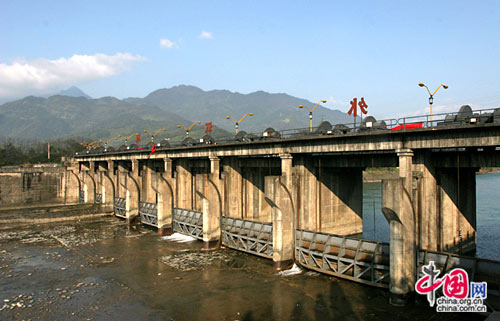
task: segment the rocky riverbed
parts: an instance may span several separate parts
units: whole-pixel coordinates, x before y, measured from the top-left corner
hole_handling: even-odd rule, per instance
[[[429,308],[426,300],[404,308],[394,308],[388,304],[388,292],[308,271],[284,278],[273,271],[271,261],[229,249],[203,251],[201,241],[176,243],[157,236],[154,230],[138,226],[127,227],[122,220],[112,217],[96,217],[95,219],[47,224],[0,225],[0,320],[333,320],[480,320],[484,318],[472,315],[438,314]]]

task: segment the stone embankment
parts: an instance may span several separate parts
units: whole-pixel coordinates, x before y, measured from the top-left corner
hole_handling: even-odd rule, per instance
[[[51,204],[52,205],[24,206],[6,206],[0,207],[0,224],[39,224],[59,222],[92,218],[99,216],[110,215],[102,210],[100,204],[75,204],[71,205]]]

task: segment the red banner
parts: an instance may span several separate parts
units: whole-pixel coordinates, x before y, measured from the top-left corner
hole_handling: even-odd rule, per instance
[[[207,127],[205,131],[205,133],[211,133],[212,131],[212,122],[207,122],[209,123],[205,123],[206,127]]]

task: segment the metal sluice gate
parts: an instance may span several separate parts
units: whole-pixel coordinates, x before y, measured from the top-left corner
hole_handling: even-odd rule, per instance
[[[153,203],[144,202],[140,202],[139,205],[139,212],[141,223],[155,227],[158,227],[158,215],[157,204]]]
[[[273,227],[271,223],[267,223],[257,222],[223,216],[221,221],[222,225],[222,238],[223,244],[230,248],[236,249],[242,251],[252,254],[268,258],[272,258],[273,254],[273,241],[272,237],[273,233]]]
[[[115,216],[117,216],[122,218],[126,218],[126,202],[125,198],[122,198],[116,197],[114,201],[114,210]]]
[[[484,302],[492,311],[500,311],[500,262],[476,257],[466,256],[462,256],[448,253],[425,250],[418,250],[418,276],[419,278],[423,276],[422,267],[429,264],[431,260],[434,262],[436,269],[440,270],[438,277],[441,277],[455,268],[463,268],[467,273],[470,281],[479,282],[487,282],[487,298]]]
[[[198,239],[203,240],[203,217],[201,212],[186,209],[174,208],[173,213],[173,230],[177,232],[192,236]]]
[[[85,198],[84,197],[85,195],[83,190],[81,189],[79,189],[79,195],[78,193],[79,198],[79,202],[80,204],[84,203]]]
[[[346,237],[325,233],[315,232],[297,229],[296,231],[295,254],[295,260],[299,262],[303,267],[327,274],[374,286],[386,288],[389,286],[389,273],[390,261],[389,263],[390,252],[389,243],[376,242]]]

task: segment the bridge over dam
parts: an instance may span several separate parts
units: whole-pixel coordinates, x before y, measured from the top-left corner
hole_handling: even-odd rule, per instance
[[[271,138],[249,142],[160,148],[152,154],[150,150],[136,150],[78,155],[66,160],[65,197],[67,202],[99,203],[129,224],[142,223],[158,229],[158,233],[164,235],[175,231],[193,236],[204,242],[207,249],[222,245],[271,259],[276,269],[287,269],[294,261],[306,268],[378,287],[390,288],[392,303],[402,305],[411,293],[422,266],[433,260],[440,270],[463,267],[473,279],[488,282],[489,298],[499,294],[500,262],[465,255],[474,254],[477,240],[475,174],[482,167],[500,167],[500,121],[483,124],[462,124],[395,131],[377,130],[339,135],[323,135],[283,138]],[[361,240],[363,221],[362,174],[365,168],[398,167],[399,179],[383,180],[383,212],[390,225],[390,243]]]

